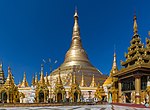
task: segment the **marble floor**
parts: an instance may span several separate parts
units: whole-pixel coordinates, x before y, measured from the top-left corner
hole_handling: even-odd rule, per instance
[[[6,108],[0,108],[0,110],[150,110],[149,108],[138,108],[128,107],[122,106],[112,105],[114,106],[110,105],[82,105],[80,106],[60,106],[46,107],[20,107]]]

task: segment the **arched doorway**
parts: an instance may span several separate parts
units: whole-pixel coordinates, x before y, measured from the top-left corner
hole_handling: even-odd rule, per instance
[[[74,94],[74,102],[77,102],[78,98],[78,93],[76,91]]]
[[[57,102],[62,102],[62,95],[63,94],[59,93],[57,95]]]
[[[40,104],[42,102],[44,102],[44,93],[45,92],[41,91],[39,93],[39,100]]]
[[[6,92],[2,92],[1,96],[2,100],[2,103],[7,103],[7,93]]]

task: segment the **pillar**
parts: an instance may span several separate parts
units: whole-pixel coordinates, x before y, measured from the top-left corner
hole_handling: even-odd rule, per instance
[[[121,103],[122,103],[122,99],[121,98],[122,93],[121,88],[122,90],[121,80],[119,80],[118,83],[118,102]]]
[[[77,102],[80,102],[80,94],[78,92],[78,97]]]
[[[7,92],[7,103],[9,103],[9,92]]]
[[[47,96],[44,90],[44,102],[45,104],[47,100]]]
[[[141,76],[137,75],[139,76],[135,76],[135,103],[137,104],[141,104],[141,99],[140,101],[141,97],[140,95],[141,87]]]

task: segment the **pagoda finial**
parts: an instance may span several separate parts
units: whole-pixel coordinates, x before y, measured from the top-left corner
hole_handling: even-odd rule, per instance
[[[33,73],[32,82],[32,86],[35,86],[35,78]]]
[[[48,73],[46,72],[45,84],[48,86],[50,86],[48,78]]]
[[[110,74],[111,77],[115,72],[116,74],[117,69],[118,70],[116,62],[116,52],[114,50],[114,56],[112,68]]]
[[[27,81],[26,78],[26,73],[24,71],[24,76],[23,80],[21,84],[21,87],[28,87],[29,86]]]
[[[41,71],[40,76],[41,74],[40,79],[40,84],[44,85],[43,84],[45,83],[44,76],[44,70],[43,72],[44,68],[44,66],[45,65],[41,64]]]
[[[35,80],[35,85],[39,84],[38,83],[38,75],[36,73]]]
[[[8,76],[6,80],[5,85],[12,86],[14,86],[14,80],[11,72],[11,68],[9,66],[8,68]]]
[[[61,77],[60,74],[60,67],[59,69],[59,73],[57,81],[57,84],[61,85],[62,83]]]
[[[93,73],[92,81],[90,87],[96,87],[95,78]]]
[[[86,85],[84,79],[84,74],[82,72],[82,77],[80,85],[82,87],[86,87]]]
[[[8,73],[11,73],[11,69],[8,65]]]
[[[72,40],[76,38],[80,39],[80,31],[78,23],[78,14],[77,9],[75,9],[74,20],[74,24],[73,31]]]
[[[137,21],[136,15],[135,13],[134,17],[133,21],[134,19],[133,29],[134,35],[137,34],[138,30]]]

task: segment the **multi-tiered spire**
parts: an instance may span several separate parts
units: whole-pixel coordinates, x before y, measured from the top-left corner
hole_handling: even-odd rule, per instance
[[[138,32],[137,20],[136,15],[134,15],[134,19],[133,19],[134,21],[133,26],[133,30],[134,34],[131,41],[130,42],[131,45],[128,49],[128,53],[125,53],[126,60],[125,62],[121,62],[121,65],[125,67],[125,68],[132,65],[136,64],[140,64],[144,62],[143,58],[141,57],[143,57],[142,54],[144,54],[145,49],[144,48],[144,44],[141,43],[141,41],[140,37],[137,32]]]
[[[134,16],[134,22],[133,29],[134,35],[136,35],[138,31],[137,20],[136,22],[137,19],[135,14]]]

